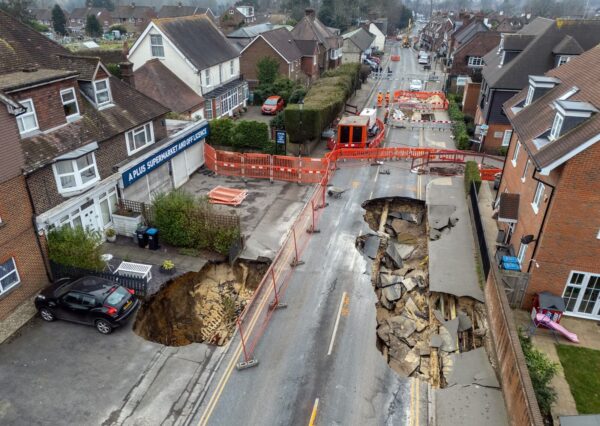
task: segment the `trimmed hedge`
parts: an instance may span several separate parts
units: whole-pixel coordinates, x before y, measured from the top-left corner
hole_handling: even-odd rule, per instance
[[[453,122],[452,127],[456,147],[461,150],[469,150],[471,145],[464,114],[461,110],[459,103],[455,95],[449,95],[449,104],[448,113],[450,118]]]
[[[465,172],[464,181],[466,193],[469,194],[471,185],[473,182],[475,185],[478,193],[481,185],[482,179],[481,181],[481,176],[477,162],[473,161],[467,161],[465,164]]]
[[[103,270],[104,264],[100,259],[102,252],[102,236],[99,231],[94,231],[78,226],[72,228],[69,226],[64,226],[51,230],[48,234],[48,252],[50,260],[59,264],[97,271]]]
[[[298,105],[289,105],[284,111],[285,127],[288,133],[291,143],[302,143],[308,140],[318,140],[321,133],[338,115],[344,108],[345,103],[355,90],[360,87],[360,64],[344,64],[337,68],[324,73],[322,77],[313,84],[307,93],[302,108]]]

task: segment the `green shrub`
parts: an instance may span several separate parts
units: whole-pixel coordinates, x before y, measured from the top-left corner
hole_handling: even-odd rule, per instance
[[[154,214],[154,222],[165,242],[181,249],[187,249],[186,253],[195,253],[199,250],[204,249],[212,250],[222,254],[227,254],[231,245],[241,235],[238,227],[226,227],[215,220],[215,213],[211,205],[206,198],[197,199],[191,194],[181,190],[177,190],[169,193],[156,194],[153,202]]]
[[[303,100],[307,93],[307,89],[304,87],[297,87],[299,88],[295,88],[291,95],[289,99],[289,103],[297,103],[302,100]]]
[[[208,142],[212,145],[231,146],[232,144],[233,131],[235,126],[235,124],[231,119],[227,118],[221,118],[209,121],[210,130],[208,138]]]
[[[471,146],[469,132],[466,121],[467,119],[461,110],[456,95],[449,95],[449,104],[448,113],[450,118],[453,122],[452,126],[454,139],[455,139],[455,144],[458,149],[464,150],[468,150]],[[474,124],[472,130],[474,134]]]
[[[285,127],[290,137],[290,143],[302,143],[308,140],[315,140],[319,138],[322,130],[330,124],[343,109],[346,101],[360,85],[360,64],[344,64],[337,68],[324,73],[322,77],[313,84],[304,98],[304,104],[302,108],[296,105],[288,105],[284,112]]]
[[[106,65],[110,73],[111,74],[116,77],[120,79],[122,78],[121,70],[118,64],[107,63]]]
[[[497,151],[499,156],[506,156],[506,155],[508,151],[508,147],[499,147]]]
[[[271,128],[278,129],[276,130],[281,130],[285,129],[284,115],[284,111],[279,111],[276,116],[271,119],[269,124]]]
[[[274,83],[278,75],[279,63],[276,59],[266,56],[257,61],[257,75],[260,85],[270,84]]]
[[[233,130],[232,142],[232,146],[239,149],[249,148],[252,149],[263,149],[269,142],[268,124],[256,121],[240,121],[235,126]]]
[[[48,235],[48,250],[50,260],[59,264],[94,270],[102,270],[104,265],[100,258],[102,251],[101,247],[102,239],[102,235],[97,231],[92,231],[79,226],[72,228],[68,226],[65,226],[51,230]]]
[[[480,173],[479,168],[477,162],[473,161],[467,161],[465,164],[465,172],[464,181],[466,193],[469,194],[471,185],[473,183],[475,184],[477,192],[478,192],[482,182]]]
[[[522,330],[519,330],[519,339],[525,358],[526,363],[535,393],[538,404],[542,415],[547,416],[551,414],[550,410],[552,403],[557,399],[556,391],[550,385],[551,381],[558,369],[558,364],[550,361],[544,353],[534,348],[530,338],[525,335]]]

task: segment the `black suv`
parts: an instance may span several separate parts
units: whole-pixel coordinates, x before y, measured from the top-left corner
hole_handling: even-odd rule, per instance
[[[139,305],[139,300],[133,296],[133,291],[102,278],[91,276],[75,279],[62,279],[43,290],[35,299],[35,305],[44,321],[51,321],[59,319],[95,326],[98,331],[103,334],[109,334],[114,328],[123,324],[131,315]]]

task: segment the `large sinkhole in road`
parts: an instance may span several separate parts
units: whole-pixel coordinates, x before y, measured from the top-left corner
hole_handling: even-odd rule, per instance
[[[236,319],[250,299],[267,270],[269,265],[265,263],[257,262],[240,261],[231,266],[227,263],[208,263],[198,272],[189,272],[168,282],[145,302],[138,312],[134,326],[134,332],[147,340],[170,346],[182,346],[194,343],[207,343],[219,345],[225,344],[233,334]]]
[[[427,379],[429,372],[427,356],[429,347],[428,314],[428,252],[426,228],[426,209],[424,201],[400,197],[370,200],[362,204],[365,211],[364,219],[374,232],[357,237],[356,246],[371,262],[372,284],[378,300],[376,305],[377,335],[377,346],[392,369],[402,376],[412,376]]]

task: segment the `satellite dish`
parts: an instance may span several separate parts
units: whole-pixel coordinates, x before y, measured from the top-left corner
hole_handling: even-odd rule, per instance
[[[521,238],[521,243],[526,245],[534,241],[534,236],[532,235],[526,235]]]

